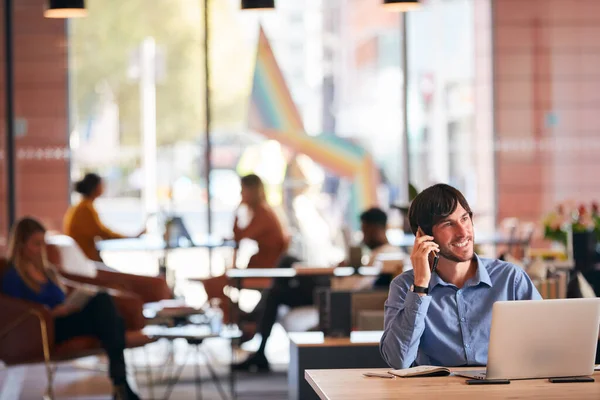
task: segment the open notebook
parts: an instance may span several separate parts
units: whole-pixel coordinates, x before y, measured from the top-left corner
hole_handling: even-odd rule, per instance
[[[81,285],[76,288],[69,293],[64,302],[65,305],[78,309],[82,309],[92,298],[98,294],[100,290],[96,287],[91,285]]]
[[[419,377],[442,376],[446,376],[450,375],[451,371],[447,367],[432,366],[424,366],[426,365],[403,369],[397,369],[389,370],[388,373],[399,377]]]

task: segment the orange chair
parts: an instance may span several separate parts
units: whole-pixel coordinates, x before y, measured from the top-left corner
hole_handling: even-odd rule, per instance
[[[59,344],[55,343],[54,332],[54,319],[46,307],[37,303],[23,300],[0,294],[0,359],[8,366],[45,362],[48,383],[46,397],[53,399],[53,363],[70,360],[102,353],[103,351],[98,340],[92,337],[83,336],[68,340]],[[109,290],[111,295],[126,325],[126,348],[134,348],[143,346],[154,341],[142,332],[145,322],[142,312],[142,300],[137,296],[114,290]],[[8,266],[6,259],[0,258],[0,287]],[[68,284],[71,290],[74,285]]]

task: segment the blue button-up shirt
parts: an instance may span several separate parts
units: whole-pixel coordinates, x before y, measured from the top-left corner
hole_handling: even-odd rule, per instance
[[[420,296],[409,290],[414,281],[413,270],[407,271],[394,279],[391,284],[388,298],[385,304],[384,332],[380,344],[380,350],[383,358],[393,368],[407,368],[413,365],[457,366],[474,365],[486,365],[487,361],[493,302],[497,301],[514,300],[540,300],[541,296],[522,268],[500,260],[476,257],[477,265],[476,275],[467,281],[461,289],[444,281],[436,273],[431,277],[428,296]]]

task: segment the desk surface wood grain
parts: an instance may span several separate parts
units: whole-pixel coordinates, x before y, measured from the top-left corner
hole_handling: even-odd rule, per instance
[[[444,377],[398,378],[389,379],[363,376],[363,372],[385,372],[390,369],[332,369],[330,370],[305,370],[305,378],[321,399],[326,400],[357,400],[361,399],[382,400],[403,398],[412,399],[441,399],[448,400],[517,398],[522,399],[600,399],[600,372],[594,373],[595,383],[551,383],[546,379],[524,380],[514,380],[508,385],[467,385],[464,377],[452,376]],[[472,370],[477,368],[461,368],[465,370]]]

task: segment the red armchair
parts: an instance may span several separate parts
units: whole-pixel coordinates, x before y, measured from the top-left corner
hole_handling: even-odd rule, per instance
[[[98,340],[92,337],[77,337],[56,345],[54,335],[54,319],[47,308],[42,305],[0,294],[0,359],[8,366],[45,362],[48,383],[46,396],[53,399],[53,363],[98,354],[103,351]],[[143,303],[139,297],[116,291],[110,290],[111,295],[126,324],[126,348],[133,348],[145,345],[153,341],[141,331],[145,324],[142,312]],[[0,258],[0,287],[7,268],[7,263],[5,259]]]

